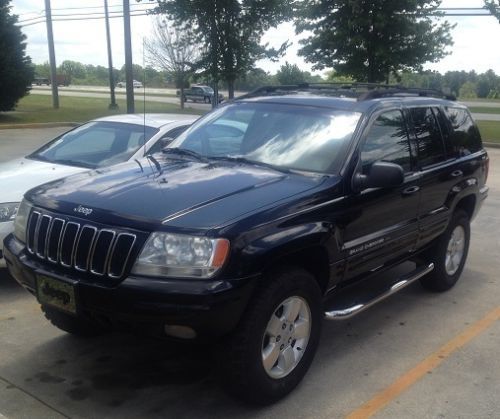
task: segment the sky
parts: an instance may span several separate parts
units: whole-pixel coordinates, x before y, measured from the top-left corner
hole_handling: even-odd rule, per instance
[[[500,50],[497,43],[500,39],[500,23],[493,17],[446,17],[450,23],[457,23],[452,32],[454,44],[449,55],[437,63],[426,64],[424,68],[443,72],[454,70],[474,70],[479,73],[492,69],[500,75]],[[56,55],[56,61],[59,65],[63,60],[73,60],[88,64],[107,66],[107,58],[105,24],[103,19],[73,21],[54,21],[53,26]],[[48,53],[46,27],[44,20],[44,0],[12,0],[11,5],[15,14],[19,15],[19,20],[31,25],[21,27],[27,38],[27,53],[36,64],[48,61]],[[293,41],[291,46],[277,64],[266,60],[259,61],[256,65],[271,73],[275,73],[285,61],[296,64],[303,70],[312,71],[312,65],[297,54],[300,36],[295,35],[293,23],[285,23],[268,31],[263,38],[263,42],[277,48],[286,40]],[[142,65],[147,64],[143,56],[143,40],[149,38],[154,16],[133,16],[131,20],[133,59],[134,63]],[[103,0],[51,0],[53,18],[58,19],[58,15],[72,13],[89,13],[102,11]],[[114,68],[120,68],[124,63],[123,18],[114,18],[110,20]],[[483,7],[483,0],[443,0],[442,7]],[[138,13],[152,7],[148,0],[138,3],[134,0],[130,0],[131,8]],[[119,0],[108,0],[110,12],[120,12],[122,2]],[[88,8],[82,11],[81,7]]]

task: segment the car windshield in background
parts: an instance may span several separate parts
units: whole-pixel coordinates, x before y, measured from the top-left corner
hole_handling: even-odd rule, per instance
[[[155,128],[139,125],[115,122],[89,122],[55,139],[30,155],[29,158],[56,163],[93,168],[120,163],[127,160],[154,135],[160,130]]]
[[[214,94],[214,90],[210,87],[203,87],[203,89],[206,93],[210,94]]]
[[[190,150],[208,158],[226,158],[290,169],[327,173],[336,173],[339,169],[341,159],[361,117],[361,113],[279,104],[247,103],[235,103],[216,110],[199,121],[173,142],[170,146]]]

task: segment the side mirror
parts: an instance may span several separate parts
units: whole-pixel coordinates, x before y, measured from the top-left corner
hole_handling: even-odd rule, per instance
[[[400,186],[404,181],[404,172],[402,167],[397,164],[386,162],[378,161],[373,163],[371,167],[368,176],[357,172],[354,176],[352,184],[354,190],[358,192],[370,188],[388,188]]]

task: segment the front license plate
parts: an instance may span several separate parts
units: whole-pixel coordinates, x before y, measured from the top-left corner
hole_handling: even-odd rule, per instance
[[[76,314],[75,289],[73,285],[48,277],[39,275],[37,278],[37,283],[38,297],[41,304],[46,304],[67,312],[74,314]]]

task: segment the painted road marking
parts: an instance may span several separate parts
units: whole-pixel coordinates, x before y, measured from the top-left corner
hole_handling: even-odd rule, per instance
[[[470,326],[420,363],[406,373],[401,376],[389,386],[377,394],[370,400],[349,414],[345,419],[363,419],[371,417],[400,395],[430,371],[437,367],[448,357],[453,353],[464,346],[500,319],[500,306],[491,311],[484,317]]]

